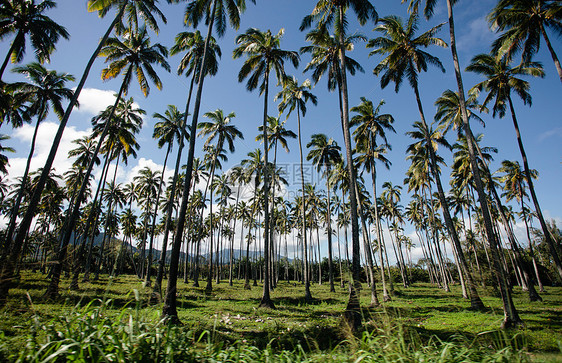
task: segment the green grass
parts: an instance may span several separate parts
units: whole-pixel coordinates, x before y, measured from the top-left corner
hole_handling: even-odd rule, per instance
[[[355,337],[347,333],[340,318],[347,302],[347,290],[336,287],[336,293],[330,293],[327,285],[312,284],[313,304],[305,304],[303,285],[283,282],[272,293],[276,310],[258,309],[262,286],[255,286],[249,291],[243,289],[243,283],[236,281],[232,288],[225,282],[213,286],[213,293],[207,296],[203,289],[180,283],[178,289],[178,315],[184,326],[171,328],[160,321],[161,304],[149,305],[150,288],[144,288],[135,276],[121,276],[110,281],[106,276],[97,282],[83,283],[79,292],[68,291],[69,279],[62,279],[61,298],[56,301],[46,301],[42,296],[47,285],[42,274],[23,273],[19,287],[12,290],[7,305],[0,310],[1,350],[7,360],[16,360],[18,351],[22,361],[40,361],[52,355],[54,359],[90,360],[94,357],[111,357],[112,361],[131,360],[137,356],[157,360],[180,359],[172,353],[181,350],[183,359],[200,360],[243,360],[261,361],[268,353],[273,361],[307,360],[352,361],[360,358],[369,361],[393,361],[401,357],[406,361],[432,361],[443,355],[443,361],[476,361],[496,359],[550,361],[562,360],[560,353],[562,338],[562,288],[548,288],[541,303],[530,303],[524,292],[514,289],[515,304],[527,327],[513,331],[499,331],[503,316],[500,300],[490,291],[480,291],[487,309],[484,313],[469,310],[469,302],[461,298],[459,286],[453,286],[450,293],[428,284],[417,284],[407,289],[399,289],[391,301],[379,307],[363,309],[365,332]],[[367,307],[370,299],[365,289],[361,296],[362,306]]]

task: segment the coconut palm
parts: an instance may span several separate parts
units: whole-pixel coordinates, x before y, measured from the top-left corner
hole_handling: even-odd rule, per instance
[[[340,151],[341,149],[333,139],[329,139],[323,134],[312,134],[311,141],[307,144],[307,148],[311,148],[307,156],[307,161],[312,161],[316,166],[318,173],[323,169],[323,174],[326,179],[327,195],[327,207],[326,214],[328,245],[328,259],[329,275],[330,291],[335,293],[333,278],[332,255],[332,240],[331,217],[330,193],[332,188],[330,181],[331,177],[331,171],[334,164],[341,161],[341,156]]]
[[[45,164],[42,169],[43,171],[35,191],[31,198],[28,209],[21,222],[22,230],[27,231],[32,222],[34,210],[38,204],[49,173],[53,163],[64,132],[65,127],[72,112],[91,69],[102,48],[111,34],[114,28],[124,14],[127,5],[131,3],[142,3],[147,5],[143,7],[151,12],[159,12],[153,0],[88,0],[88,11],[98,11],[100,16],[103,17],[108,13],[110,9],[117,7],[118,9],[115,17],[104,34],[88,62],[81,78],[68,105],[60,122]],[[147,23],[152,29],[157,30],[157,25],[154,18],[146,18],[150,13],[143,10],[141,13]],[[17,237],[17,243],[21,243],[26,236],[22,233]],[[165,18],[161,19],[166,22]]]
[[[279,84],[286,76],[284,66],[285,61],[290,61],[294,67],[298,67],[299,57],[296,51],[288,51],[280,49],[280,42],[284,32],[283,28],[274,36],[270,30],[263,32],[254,28],[250,28],[243,34],[239,35],[236,39],[237,47],[233,52],[233,58],[239,58],[243,55],[248,56],[238,75],[239,83],[248,78],[246,86],[247,90],[252,91],[259,86],[260,92],[264,94],[263,128],[264,156],[264,165],[268,165],[269,140],[267,133],[269,82],[269,73],[274,71]],[[268,168],[264,167],[264,220],[265,226],[264,233],[265,273],[263,295],[259,306],[275,308],[270,298],[269,273],[269,252],[270,236],[269,231],[270,227],[269,212],[269,177]]]
[[[558,274],[562,279],[562,265],[553,240],[546,224],[534,187],[526,153],[524,147],[511,95],[512,91],[516,94],[523,100],[524,104],[531,105],[532,99],[529,90],[530,86],[528,82],[517,77],[525,75],[543,77],[544,73],[542,67],[539,63],[533,62],[526,63],[515,67],[510,67],[510,61],[507,57],[500,58],[485,54],[480,54],[473,58],[467,70],[483,75],[487,78],[473,87],[477,89],[488,93],[482,105],[485,106],[492,101],[494,102],[492,110],[494,118],[497,115],[501,118],[505,116],[506,108],[509,107],[510,112],[515,130],[518,145],[522,159],[530,194],[549,249],[556,266]]]
[[[167,50],[164,46],[158,44],[151,45],[147,30],[143,27],[136,33],[130,31],[123,34],[123,41],[116,38],[108,39],[101,52],[109,63],[108,67],[102,70],[102,79],[113,79],[123,73],[124,77],[111,112],[106,120],[112,120],[117,110],[122,97],[128,90],[134,73],[145,98],[149,93],[150,89],[149,80],[153,82],[158,89],[162,89],[162,83],[152,64],[157,64],[169,72],[170,67],[166,60]],[[59,262],[65,258],[65,251],[83,199],[83,185],[69,213],[61,245],[61,253],[59,257]],[[97,155],[109,130],[110,121],[106,123],[101,133],[94,155]],[[48,294],[58,294],[58,278],[53,278],[51,285]],[[85,179],[89,179],[93,166],[91,162],[85,174]]]
[[[459,59],[456,47],[456,42],[454,18],[453,5],[457,2],[454,0],[446,0],[451,50],[453,61],[455,76],[457,82],[459,102],[461,112],[461,116],[464,132],[469,140],[474,140],[470,124],[466,100]],[[467,143],[469,150],[471,166],[474,174],[474,180],[484,223],[484,227],[487,239],[490,243],[493,255],[499,258],[498,243],[493,227],[491,214],[487,202],[487,198],[478,166],[477,157],[477,152],[472,142]],[[506,296],[503,301],[507,314],[502,326],[508,327],[512,325],[517,325],[521,323],[520,319],[514,313],[508,298]],[[426,0],[423,10],[424,16],[428,19],[433,16],[437,0]],[[422,0],[409,0],[409,11],[417,13]],[[501,287],[504,292],[507,287],[503,285],[505,281],[501,278],[502,282]]]
[[[521,51],[521,62],[528,63],[539,50],[541,37],[544,39],[555,65],[559,77],[562,83],[562,68],[546,31],[550,30],[557,36],[562,35],[562,6],[559,1],[539,0],[501,0],[496,5],[487,18],[493,28],[500,32],[505,32],[493,43],[493,51],[501,56],[506,55],[510,60],[516,52]]]
[[[35,0],[2,0],[0,10],[0,38],[3,38],[15,32],[15,36],[0,68],[0,81],[10,59],[14,63],[20,63],[23,59],[27,47],[26,40],[26,36],[29,36],[33,50],[38,61],[42,63],[50,61],[50,55],[55,49],[56,44],[61,37],[65,39],[69,39],[69,34],[64,27],[58,24],[44,14],[48,10],[56,6],[56,1],[44,0],[37,4]]]
[[[207,136],[204,147],[214,146],[214,151],[211,156],[210,169],[210,182],[213,183],[217,163],[218,155],[224,152],[226,146],[232,154],[235,150],[235,143],[236,138],[244,139],[243,135],[236,126],[232,125],[231,122],[235,115],[234,111],[225,116],[222,110],[218,109],[216,111],[204,113],[204,117],[208,118],[211,121],[202,122],[198,125],[200,136]],[[209,294],[212,290],[212,270],[213,232],[211,228],[210,234],[210,248],[209,271],[207,278],[207,285],[206,290]],[[211,203],[210,216],[212,217],[212,206],[213,202],[211,193]],[[211,226],[212,228],[212,219],[211,220]]]
[[[378,47],[369,54],[381,54],[387,56],[372,70],[376,75],[383,73],[381,80],[381,87],[385,87],[391,82],[395,82],[395,91],[397,92],[404,78],[407,78],[410,85],[414,91],[421,120],[419,130],[424,133],[425,142],[430,159],[432,172],[434,176],[447,228],[455,249],[461,261],[463,273],[467,276],[472,309],[483,309],[483,304],[478,295],[463,254],[457,232],[452,222],[444,192],[440,180],[435,152],[429,129],[426,122],[419,92],[418,73],[422,71],[427,71],[428,64],[435,65],[444,72],[444,69],[439,59],[420,49],[422,47],[426,48],[431,45],[447,46],[443,40],[434,36],[439,30],[443,24],[436,26],[416,37],[418,17],[417,13],[412,13],[409,18],[407,24],[403,24],[400,18],[392,16],[381,19],[382,24],[376,27],[376,31],[383,33],[383,36],[370,40],[367,47]]]
[[[382,232],[380,227],[376,188],[376,161],[382,162],[388,170],[390,166],[390,161],[383,155],[391,148],[387,141],[386,135],[386,131],[396,132],[391,124],[395,121],[391,114],[380,114],[380,109],[384,105],[384,101],[380,101],[379,105],[375,108],[370,100],[362,97],[360,105],[351,108],[351,112],[358,113],[350,119],[353,125],[357,125],[357,129],[354,132],[356,147],[359,154],[357,158],[358,165],[362,165],[365,170],[371,173],[373,192],[373,205],[375,216],[375,228],[377,236],[379,256],[381,263],[381,279],[383,287],[383,300],[388,302],[391,298],[386,287],[386,279],[384,273],[384,266],[382,236]],[[379,137],[383,139],[383,144],[379,145],[377,139]]]
[[[345,17],[345,12],[349,7],[355,13],[360,24],[364,25],[368,20],[376,21],[378,16],[373,5],[367,0],[319,0],[310,14],[304,18],[300,26],[301,31],[309,27],[316,21],[318,30],[328,29],[331,25],[335,25],[335,33],[338,39],[339,71],[336,76],[341,98],[341,105],[342,127],[345,145],[347,166],[349,170],[350,195],[353,255],[352,273],[355,286],[350,289],[350,297],[346,312],[346,320],[354,331],[361,325],[361,316],[359,310],[359,300],[357,294],[359,289],[360,257],[359,231],[357,211],[357,200],[355,194],[356,173],[353,161],[349,117],[349,110],[347,77],[346,50],[345,33],[347,21]]]
[[[201,61],[201,66],[198,73],[198,87],[194,107],[191,128],[194,131],[190,134],[185,183],[183,187],[183,192],[171,254],[171,259],[168,283],[162,312],[162,316],[169,318],[178,323],[176,304],[177,275],[179,264],[179,257],[185,224],[189,192],[191,188],[193,163],[195,150],[195,137],[200,109],[204,80],[207,70],[207,56],[214,26],[218,36],[222,37],[226,31],[227,21],[237,30],[240,23],[240,14],[245,10],[246,4],[245,0],[193,0],[186,6],[185,23],[196,28],[204,17],[208,26]],[[254,4],[256,0],[251,0]]]
[[[310,100],[315,106],[317,103],[317,97],[310,92],[312,86],[308,78],[300,85],[295,77],[286,77],[282,82],[283,89],[277,94],[276,99],[282,99],[278,107],[280,113],[287,111],[287,119],[296,108],[297,112],[297,126],[299,147],[300,169],[300,173],[302,198],[304,201],[304,182],[303,153],[301,127],[301,113],[303,118],[307,112],[306,103]],[[305,271],[308,271],[307,241],[306,232],[305,205],[301,202],[301,214],[302,218],[301,229],[301,236],[303,236],[303,241],[305,254],[303,259]],[[309,272],[305,272],[304,278],[305,288],[305,299],[308,303],[312,300],[312,296],[310,292]]]
[[[3,153],[8,152],[15,152],[15,149],[8,147],[0,145],[0,173],[6,174],[8,173],[7,168],[8,164],[9,165],[8,161],[8,157]],[[8,135],[0,134],[0,142],[11,139]]]

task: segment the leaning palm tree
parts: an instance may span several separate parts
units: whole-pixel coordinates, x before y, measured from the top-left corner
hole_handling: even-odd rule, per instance
[[[157,64],[169,72],[170,67],[166,60],[168,52],[166,48],[160,44],[151,45],[146,28],[141,28],[138,33],[128,32],[124,33],[122,41],[117,38],[109,38],[101,53],[109,64],[102,72],[102,78],[106,80],[116,78],[122,73],[124,77],[108,120],[112,119],[122,96],[127,93],[134,74],[144,95],[148,96],[150,89],[149,79],[155,84],[158,89],[162,89],[162,83],[152,64]],[[63,262],[65,255],[65,251],[82,203],[84,184],[77,197],[74,205],[70,208],[62,238],[60,254],[58,260]],[[55,269],[52,281],[47,294],[57,294],[61,266],[60,262]],[[97,155],[109,130],[110,121],[106,125],[102,131],[94,154]],[[89,179],[94,163],[90,163],[85,174],[85,179]]]
[[[384,250],[382,231],[380,227],[379,214],[376,189],[376,161],[382,162],[385,167],[389,169],[391,162],[384,156],[391,148],[386,139],[386,130],[395,132],[392,124],[394,120],[393,116],[389,114],[380,114],[380,109],[384,105],[384,101],[380,101],[379,105],[375,108],[370,100],[362,97],[360,105],[351,108],[351,112],[358,113],[351,120],[352,124],[358,126],[354,133],[358,154],[357,160],[358,164],[363,166],[366,171],[371,173],[373,192],[373,207],[375,216],[375,229],[377,237],[378,245],[379,258],[381,262],[381,279],[383,290],[383,301],[390,301],[391,299],[386,287],[386,281],[384,269],[383,248]],[[383,139],[383,144],[378,145],[377,137]]]
[[[510,67],[510,60],[506,57],[500,58],[485,54],[481,54],[474,57],[466,70],[484,75],[487,79],[477,84],[474,88],[480,91],[485,91],[488,93],[483,103],[484,106],[493,101],[493,116],[505,117],[507,107],[509,107],[516,134],[517,141],[523,162],[527,182],[529,186],[529,191],[546,241],[560,277],[562,279],[562,264],[559,256],[556,250],[554,242],[546,224],[534,187],[526,153],[524,147],[511,95],[512,91],[516,94],[523,100],[524,104],[531,105],[532,99],[529,93],[530,86],[528,82],[517,77],[524,75],[539,77],[544,77],[544,71],[539,63],[533,62],[525,63],[515,67]]]
[[[192,179],[192,173],[195,148],[195,137],[200,109],[204,79],[207,71],[207,56],[214,26],[219,37],[223,36],[226,30],[227,20],[237,30],[240,23],[240,15],[246,8],[246,0],[193,0],[186,6],[185,19],[186,24],[192,25],[195,29],[204,17],[208,26],[200,65],[198,72],[198,87],[194,107],[191,126],[192,133],[190,134],[186,170],[186,177],[184,182],[182,199],[179,211],[172,249],[168,283],[162,312],[162,316],[170,319],[174,322],[178,322],[176,304],[177,276],[178,272],[180,251],[186,219],[187,208]],[[256,0],[251,0],[254,4]]]
[[[276,99],[280,98],[282,99],[278,107],[280,114],[288,110],[287,115],[287,119],[296,108],[297,112],[297,126],[299,147],[300,169],[302,200],[304,200],[304,185],[303,152],[301,126],[301,113],[303,117],[306,115],[306,104],[309,100],[316,106],[318,98],[309,91],[312,87],[310,81],[307,79],[300,85],[295,77],[286,77],[283,81],[283,89],[277,94]],[[301,235],[303,239],[304,249],[304,270],[308,271],[307,242],[305,210],[305,204],[301,202]],[[305,301],[310,302],[312,298],[310,291],[309,273],[305,272],[304,276],[305,290]]]
[[[428,64],[432,64],[445,71],[439,59],[420,49],[422,47],[426,48],[431,45],[446,46],[445,42],[435,36],[443,24],[436,26],[416,37],[418,14],[413,12],[409,18],[407,24],[403,24],[402,20],[394,15],[381,19],[381,24],[374,29],[384,35],[369,41],[367,47],[378,47],[369,54],[379,54],[387,56],[373,69],[375,75],[382,73],[381,80],[381,87],[385,87],[391,82],[395,82],[395,89],[397,93],[404,78],[407,78],[410,85],[414,91],[421,120],[420,129],[424,136],[431,163],[431,170],[434,176],[447,228],[462,265],[462,269],[467,278],[472,309],[483,309],[483,304],[478,294],[469,270],[463,255],[458,235],[451,218],[447,201],[440,180],[435,151],[421,102],[418,80],[418,72],[427,71]]]
[[[367,0],[319,0],[310,14],[304,18],[300,26],[301,31],[308,28],[316,21],[319,30],[325,30],[334,25],[334,32],[337,36],[339,69],[336,75],[337,82],[341,99],[341,120],[346,152],[346,158],[350,187],[351,217],[353,254],[352,275],[355,286],[351,286],[349,302],[346,310],[346,320],[353,331],[361,326],[361,315],[359,309],[359,300],[358,296],[360,272],[360,253],[359,228],[357,210],[357,199],[355,194],[356,172],[353,161],[349,116],[349,106],[348,95],[346,54],[346,27],[348,23],[344,13],[349,7],[354,11],[360,24],[364,25],[368,20],[376,21],[378,16],[373,5]]]
[[[467,139],[474,141],[474,137],[471,129],[460,65],[459,59],[456,47],[456,42],[454,18],[453,6],[457,0],[446,0],[450,40],[450,47],[453,61],[455,76],[457,83],[460,109],[463,128]],[[498,243],[495,234],[488,202],[477,161],[477,152],[474,146],[474,142],[468,142],[471,168],[473,171],[475,184],[484,224],[485,234],[492,247],[493,254],[496,255]],[[425,5],[423,9],[424,16],[428,19],[432,17],[437,3],[437,0],[425,0]],[[409,0],[409,11],[417,13],[422,0]],[[505,319],[502,325],[506,327],[513,325],[521,324],[519,319],[512,319],[513,314],[509,313],[509,318]],[[509,306],[508,299],[502,300],[505,306]],[[403,3],[408,0],[402,0]]]
[[[307,155],[307,161],[312,161],[316,166],[318,172],[324,168],[323,173],[326,179],[327,194],[326,213],[328,244],[328,259],[329,275],[330,291],[335,292],[333,277],[332,256],[332,233],[331,222],[332,216],[330,202],[332,186],[330,182],[332,175],[331,171],[334,164],[341,161],[341,156],[340,151],[341,149],[333,139],[329,139],[323,134],[313,134],[309,143],[307,144],[307,148],[312,148]]]
[[[493,51],[501,56],[506,55],[510,60],[516,52],[521,51],[521,61],[525,63],[531,61],[532,57],[539,51],[541,37],[544,39],[554,63],[559,77],[562,83],[562,68],[546,31],[551,30],[558,36],[562,35],[562,5],[559,1],[539,0],[500,0],[488,16],[488,22],[499,32],[505,32],[493,43]]]
[[[113,8],[117,6],[118,10],[115,17],[101,39],[86,66],[82,76],[67,107],[61,120],[55,136],[41,175],[30,201],[28,208],[20,224],[22,230],[27,231],[34,217],[35,209],[39,203],[42,191],[44,187],[51,169],[67,123],[84,85],[95,60],[118,22],[122,21],[126,8],[132,4],[136,6],[141,5],[143,10],[139,13],[144,19],[147,25],[157,32],[158,30],[157,22],[152,13],[160,14],[159,15],[165,23],[166,19],[158,9],[154,0],[121,0],[117,1],[97,0],[88,0],[88,11],[98,11],[100,16],[103,17]],[[21,244],[26,235],[22,232],[17,238],[17,243]]]
[[[69,34],[64,27],[58,24],[44,14],[48,10],[56,6],[56,2],[51,0],[43,0],[38,4],[33,0],[24,1],[22,0],[2,0],[0,10],[0,39],[5,37],[11,33],[15,33],[15,37],[11,44],[7,54],[0,68],[0,81],[10,59],[14,63],[20,63],[23,59],[27,47],[26,40],[26,36],[29,36],[33,50],[38,61],[42,63],[50,61],[50,54],[55,50],[55,46],[61,36],[65,39],[69,39]]]
[[[238,58],[245,54],[248,58],[241,68],[238,77],[239,83],[249,77],[246,87],[250,92],[259,86],[260,92],[264,94],[263,130],[264,154],[264,209],[264,221],[265,225],[264,232],[265,239],[264,246],[265,261],[264,272],[264,288],[260,306],[274,308],[274,305],[270,298],[269,273],[269,248],[270,238],[269,231],[270,227],[269,212],[269,191],[268,154],[269,149],[268,144],[267,125],[268,113],[269,79],[270,73],[273,69],[279,84],[286,76],[284,66],[285,61],[289,61],[297,68],[299,60],[298,52],[293,51],[280,50],[280,42],[284,32],[283,28],[274,36],[270,30],[263,32],[252,27],[235,39],[238,46],[233,52],[233,57]]]

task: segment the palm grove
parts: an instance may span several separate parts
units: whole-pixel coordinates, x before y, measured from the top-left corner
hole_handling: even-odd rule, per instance
[[[223,280],[243,280],[245,289],[263,288],[260,307],[275,308],[272,293],[280,280],[301,281],[306,301],[313,301],[311,285],[316,282],[348,289],[350,298],[343,316],[352,329],[361,326],[360,296],[361,284],[368,284],[372,307],[392,299],[395,284],[427,280],[445,290],[458,281],[472,309],[484,309],[478,290],[484,284],[496,286],[503,302],[505,328],[522,324],[511,297],[511,286],[520,285],[534,302],[547,285],[562,280],[561,231],[544,217],[532,182],[539,175],[527,158],[514,99],[531,106],[530,77],[546,77],[542,64],[532,59],[543,41],[562,81],[562,70],[550,38],[562,35],[562,6],[558,1],[499,0],[486,19],[497,34],[488,54],[477,54],[463,70],[457,55],[453,9],[456,1],[402,1],[408,10],[408,17],[380,16],[374,4],[366,0],[321,0],[301,17],[302,48],[290,50],[283,47],[284,30],[250,28],[236,36],[232,57],[239,60],[238,82],[255,95],[256,104],[263,108],[256,148],[231,169],[222,168],[243,138],[235,112],[220,109],[203,111],[205,78],[216,75],[221,64],[221,39],[230,27],[238,31],[247,3],[243,0],[167,0],[174,6],[183,6],[186,31],[177,34],[170,49],[150,39],[168,22],[157,0],[88,0],[87,9],[111,20],[79,78],[45,67],[60,40],[71,35],[48,16],[57,3],[52,0],[1,0],[0,31],[5,53],[0,72],[1,130],[32,124],[35,128],[24,173],[18,177],[6,174],[11,151],[5,130],[0,138],[1,212],[6,223],[1,232],[0,303],[4,304],[22,269],[42,270],[50,281],[45,297],[59,297],[61,277],[69,276],[71,289],[79,289],[80,282],[132,272],[153,289],[153,303],[162,303],[162,316],[177,322],[178,278],[197,286],[204,281],[208,294]],[[414,92],[419,119],[411,124],[406,158],[409,164],[403,186],[380,180],[381,169],[392,167],[388,157],[397,122],[384,102],[362,97],[357,104],[350,103],[348,77],[363,77],[368,64],[383,89],[392,83],[396,92]],[[106,62],[100,77],[120,83],[114,103],[92,118],[92,135],[73,141],[72,167],[59,175],[52,166],[65,129],[95,62]],[[493,117],[512,118],[521,159],[503,161],[498,171],[488,169],[497,148],[481,145],[482,135],[471,132],[471,123],[482,123],[489,110]],[[307,110],[319,102],[313,91],[325,82],[339,108],[343,145],[321,132],[303,141],[301,125],[307,121]],[[131,87],[139,87],[144,96],[164,87],[160,74],[171,71],[172,59],[179,60],[178,76],[186,76],[185,105],[169,105],[150,116],[128,94]],[[117,169],[142,152],[137,136],[148,116],[155,120],[153,137],[165,152],[162,170],[143,167],[130,183],[118,184]],[[445,60],[430,54],[437,47],[450,48],[456,84],[454,89],[446,89],[433,105],[423,103],[420,95],[428,85],[418,81],[421,73],[445,72]],[[59,127],[44,167],[31,171],[38,129],[51,110],[59,119]],[[299,148],[298,189],[289,198],[286,171],[277,164],[277,154]],[[413,242],[404,232],[406,224],[413,226],[424,257],[415,265],[411,258]],[[437,11],[447,9],[448,21],[422,32],[417,29]],[[305,183],[303,166],[306,158],[323,178],[320,184]],[[373,57],[361,61],[352,58],[353,49],[364,43]],[[465,90],[464,72],[478,73],[482,81]],[[526,240],[518,240],[512,227],[520,219],[526,226]],[[365,34],[347,32],[350,21],[365,27]],[[19,82],[1,82],[9,66]],[[26,49],[34,52],[36,60],[26,65]],[[451,150],[450,176],[442,172]],[[427,111],[435,107],[434,121]],[[447,39],[437,37],[449,31]]]

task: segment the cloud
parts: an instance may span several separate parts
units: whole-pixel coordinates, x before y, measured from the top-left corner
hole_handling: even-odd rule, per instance
[[[56,122],[43,122],[39,126],[35,149],[30,168],[30,172],[44,166],[51,148],[53,140],[59,126]],[[91,130],[80,131],[74,127],[66,126],[61,142],[58,148],[56,157],[52,167],[61,174],[70,169],[73,159],[68,159],[68,152],[76,147],[72,141],[83,137],[90,134]],[[27,124],[15,130],[12,135],[12,138],[18,140],[29,150],[34,131],[34,125]],[[8,168],[9,175],[12,180],[17,177],[22,176],[24,172],[27,161],[27,152],[21,153],[26,156],[15,158],[9,158],[10,165]]]
[[[103,90],[91,88],[83,88],[78,99],[80,106],[77,110],[79,112],[87,113],[93,116],[98,114],[109,106],[115,104],[115,91],[109,90]]]
[[[538,137],[539,142],[540,141],[544,141],[546,139],[554,136],[559,138],[562,137],[562,127],[559,127],[555,128],[540,134]]]

